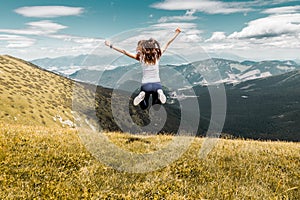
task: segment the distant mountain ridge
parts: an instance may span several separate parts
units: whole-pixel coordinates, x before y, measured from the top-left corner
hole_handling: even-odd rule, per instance
[[[34,64],[50,71],[53,71],[58,72],[67,75],[71,73],[73,73],[79,70],[83,67],[92,67],[99,66],[99,64],[106,62],[104,63],[110,62],[110,58],[108,57],[104,57],[91,54],[87,55],[83,54],[84,55],[72,56],[65,56],[53,58],[42,58],[29,61]]]
[[[179,72],[192,86],[201,85],[211,85],[223,83],[228,84],[237,84],[245,81],[279,75],[288,72],[298,70],[300,69],[300,65],[293,61],[264,61],[260,62],[248,61],[239,62],[235,61],[220,59],[214,59],[210,60],[206,60],[188,64],[176,65],[161,65],[161,73],[162,77],[166,76],[169,79],[173,79],[176,85],[176,78],[168,76],[168,70],[173,69]],[[105,87],[113,88],[114,85],[121,77],[125,73],[131,70],[136,70],[136,77],[140,77],[142,76],[139,64],[135,64],[133,65],[117,67],[111,70],[104,70],[106,71],[82,69],[74,73],[69,75],[70,78],[89,82],[94,84],[98,84]],[[205,74],[211,76],[210,74],[220,76],[218,77],[214,77],[215,81],[206,80]],[[218,72],[215,71],[217,67]]]
[[[183,74],[190,83],[194,85],[201,85],[225,83],[232,83],[237,84],[249,80],[277,75],[300,69],[300,65],[291,60],[281,61],[277,60],[259,61],[242,61],[242,62],[218,58],[213,58],[208,60],[204,60],[186,64],[168,65],[161,65],[162,72],[163,74],[163,69],[172,68]],[[137,70],[137,77],[141,77],[140,64],[136,64],[125,66],[116,66],[112,69],[104,69],[105,66],[101,66],[101,63],[109,63],[109,58],[104,57],[100,57],[96,55],[79,55],[81,56],[69,57],[49,58],[34,60],[32,62],[37,65],[51,71],[54,71],[66,74],[70,78],[104,86],[105,87],[113,88],[115,82],[119,80],[121,75],[130,70]],[[204,74],[208,74],[216,70],[217,67],[220,78],[213,82],[206,80]]]
[[[259,78],[263,78],[276,75],[284,74],[284,73],[300,69],[300,65],[293,61],[289,60],[285,61],[281,61],[275,60],[255,62],[256,61],[246,61],[240,62],[228,60],[220,59],[212,59],[217,66],[220,71],[221,76],[224,83],[237,83]]]

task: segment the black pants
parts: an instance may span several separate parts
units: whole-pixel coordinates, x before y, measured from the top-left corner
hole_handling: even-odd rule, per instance
[[[162,89],[162,87],[161,83],[157,82],[158,83],[146,83],[141,86],[141,91],[143,91],[145,92],[145,96],[144,100],[140,103],[140,107],[144,110],[148,108],[149,104],[150,95],[152,95],[152,105],[157,104],[161,104],[160,100],[158,99],[158,95],[157,90]]]

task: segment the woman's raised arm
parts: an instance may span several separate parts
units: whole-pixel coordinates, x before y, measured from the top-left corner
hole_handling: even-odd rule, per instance
[[[112,45],[109,41],[105,41],[105,45],[111,48],[112,49],[113,49],[129,57],[137,60],[138,59],[136,54],[131,53],[126,51],[127,50],[121,49]]]
[[[165,52],[168,47],[175,39],[179,34],[181,31],[179,27],[175,30],[175,35],[169,40],[163,48],[162,50],[162,54]]]

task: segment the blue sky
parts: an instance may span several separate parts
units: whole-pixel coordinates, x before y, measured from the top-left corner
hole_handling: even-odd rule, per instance
[[[235,58],[259,60],[276,59],[287,59],[300,60],[300,0],[244,0],[240,1],[224,0],[134,0],[130,1],[118,0],[78,0],[74,1],[40,0],[27,1],[21,0],[13,0],[2,2],[0,15],[1,19],[6,19],[0,21],[0,54],[9,54],[27,60],[45,57],[55,57],[69,55],[89,54],[93,49],[102,45],[105,39],[113,39],[118,34],[127,40],[122,43],[124,47],[130,43],[128,49],[134,49],[134,39],[138,39],[135,34],[140,34],[138,38],[149,37],[149,33],[151,33],[164,41],[166,37],[170,36],[178,26],[183,31],[172,48],[179,48],[187,54],[197,45],[204,51],[213,56],[218,55],[228,58]],[[144,28],[148,31],[146,35],[141,31],[134,32],[134,30]],[[133,39],[128,35],[134,35]]]

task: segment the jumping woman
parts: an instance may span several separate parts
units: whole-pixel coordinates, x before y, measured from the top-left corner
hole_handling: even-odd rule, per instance
[[[105,45],[106,45],[115,50],[129,57],[139,61],[141,63],[143,71],[142,83],[141,90],[138,96],[133,101],[134,106],[140,105],[143,110],[148,108],[150,95],[152,95],[152,105],[157,104],[166,104],[166,97],[162,90],[162,86],[160,82],[159,69],[159,61],[161,57],[168,47],[171,44],[181,31],[179,27],[175,31],[175,35],[167,42],[165,46],[161,49],[159,43],[155,39],[151,38],[148,40],[140,40],[137,45],[136,54],[131,53],[124,50],[116,47],[112,45],[109,41],[105,41]]]

